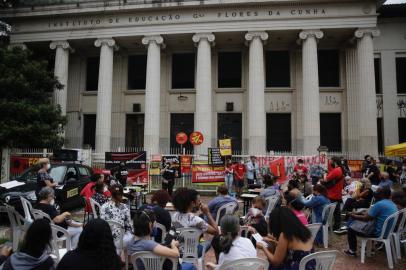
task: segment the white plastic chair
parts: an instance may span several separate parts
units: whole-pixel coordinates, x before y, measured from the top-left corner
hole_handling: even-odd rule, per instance
[[[300,261],[299,270],[305,270],[306,266],[309,262],[314,260],[314,261],[316,265],[315,265],[314,269],[321,270],[332,270],[335,262],[338,251],[334,250],[330,251],[323,251],[314,253],[306,256]]]
[[[391,247],[391,242],[393,231],[395,227],[399,214],[399,212],[396,212],[388,217],[385,221],[382,227],[381,235],[377,237],[359,237],[361,240],[361,263],[365,263],[365,255],[367,242],[370,241],[383,242],[385,246],[386,253],[388,261],[388,267],[393,270],[393,257]]]
[[[238,206],[238,203],[236,202],[230,202],[221,206],[218,210],[216,216],[216,224],[220,225],[221,218],[226,215],[229,214],[234,214]]]
[[[324,207],[322,214],[322,219],[323,223],[322,227],[323,235],[323,242],[324,248],[328,248],[329,228],[332,230],[332,224],[335,207],[336,207],[337,203],[330,203]]]
[[[116,246],[116,248],[120,254],[122,250],[123,251],[125,256],[125,265],[126,263],[125,269],[128,269],[129,260],[128,259],[127,249],[124,245],[124,241],[125,229],[121,224],[115,221],[111,220],[106,220],[106,221],[109,225],[112,231],[116,229],[118,229],[119,233],[118,238],[118,245],[115,243],[117,243],[117,239],[114,241]]]
[[[199,259],[198,252],[198,247],[200,243],[199,241],[201,234],[202,236],[202,231],[196,228],[180,228],[179,230],[180,234],[183,238],[183,243],[181,243],[181,250],[183,251],[182,262],[186,262],[194,264],[198,270],[204,270],[204,263],[205,251],[203,247],[202,255]]]
[[[59,262],[60,260],[67,252],[72,250],[71,237],[68,231],[65,229],[57,225],[51,223],[52,235],[52,240],[51,247],[52,245],[52,250],[51,254],[55,256],[56,262]],[[65,242],[65,248],[61,247],[60,248],[60,243],[62,243]]]
[[[273,195],[275,196],[270,196],[266,198],[265,199],[267,203],[267,208],[265,216],[267,220],[268,219],[271,212],[272,212],[280,198],[280,196]]]
[[[92,210],[93,218],[100,218],[100,213],[101,205],[93,199],[91,198],[89,198],[90,205]],[[97,211],[98,210],[100,211]]]
[[[28,223],[15,209],[15,208],[9,205],[6,205],[6,209],[10,222],[11,229],[12,231],[12,247],[15,252],[16,250],[17,252],[20,239],[24,232],[26,232],[28,228]]]
[[[161,243],[164,243],[165,242],[165,238],[167,233],[166,228],[164,225],[157,222],[156,222],[154,226],[154,228],[155,228],[161,231]]]
[[[394,229],[394,231],[392,235],[393,237],[394,245],[396,252],[396,258],[400,260],[401,258],[401,238],[405,233],[406,235],[406,209],[403,209],[398,212],[399,213],[398,220],[400,217],[400,222],[396,222],[398,223],[398,227]]]
[[[233,261],[229,261],[224,263],[220,266],[219,270],[248,270],[246,269],[255,270],[267,270],[269,266],[269,262],[266,260],[258,258],[245,258],[243,259],[238,259]]]
[[[36,209],[32,209],[31,211],[32,217],[33,215],[34,220],[40,219],[44,219],[44,218],[50,221],[50,223],[54,223],[53,222],[49,215],[40,210]]]
[[[163,265],[165,261],[166,260],[170,260],[172,263],[172,270],[177,270],[178,260],[177,258],[173,258],[158,256],[151,252],[144,251],[142,252],[137,252],[131,255],[131,261],[134,269],[136,270],[140,270],[137,266],[137,261],[143,263],[141,264],[145,267],[141,269],[150,270],[159,270],[163,269]]]
[[[33,208],[31,202],[25,198],[21,196],[20,195],[20,200],[23,207],[25,218],[28,222],[32,223],[33,221],[33,219],[31,215],[31,211]]]
[[[311,239],[313,243],[322,225],[322,223],[311,223],[313,224],[308,224],[307,227],[311,232],[312,236]]]

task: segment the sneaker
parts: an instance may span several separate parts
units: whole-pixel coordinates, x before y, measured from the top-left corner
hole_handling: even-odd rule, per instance
[[[347,229],[346,228],[344,229],[341,228],[337,230],[332,231],[334,232],[334,233],[339,235],[346,234],[347,233]]]
[[[349,250],[344,250],[344,253],[348,255],[348,256],[355,257],[356,257],[356,253],[348,249]]]

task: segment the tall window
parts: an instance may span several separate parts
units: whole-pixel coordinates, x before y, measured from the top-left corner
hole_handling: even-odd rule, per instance
[[[340,71],[339,50],[318,50],[318,62],[319,84],[320,87],[340,87]]]
[[[176,53],[172,55],[172,89],[191,89],[195,88],[195,53]]]
[[[399,143],[402,143],[406,142],[406,118],[398,118],[398,127],[399,139]]]
[[[320,145],[328,147],[329,151],[341,152],[342,148],[341,127],[341,113],[320,113]]]
[[[374,64],[375,82],[375,87],[377,95],[382,93],[381,80],[381,59],[379,58],[374,58]]]
[[[86,91],[97,91],[98,89],[99,66],[99,57],[89,57],[91,58],[87,58],[86,75]]]
[[[145,55],[134,55],[128,57],[128,89],[133,90],[141,90],[145,89],[146,83],[146,74],[147,56]]]
[[[241,52],[218,52],[218,88],[241,88],[242,61],[242,56]]]
[[[180,145],[176,142],[176,134],[180,132],[185,132],[188,136],[193,132],[194,128],[194,114],[192,113],[172,113],[171,115],[170,130],[170,148],[173,149],[180,149]],[[193,146],[188,139],[188,141],[183,145],[189,153],[193,150]]]
[[[125,142],[126,142],[125,146],[128,147],[133,147],[142,148],[144,145],[144,115],[142,114],[127,114],[126,117],[126,133]]]
[[[287,151],[287,152],[291,151],[291,113],[268,113],[266,120],[266,134],[267,151]]]
[[[242,113],[218,113],[218,139],[227,138],[231,138],[232,146],[232,150],[238,153],[242,150]]]
[[[90,145],[94,150],[95,146],[95,140],[96,120],[96,114],[84,114],[83,117],[84,124],[83,131],[83,145]]]
[[[290,87],[290,56],[289,51],[267,51],[265,57],[266,57],[265,61],[266,69],[266,87]]]
[[[384,148],[383,139],[384,135],[383,122],[383,118],[377,118],[377,133],[378,147],[378,151],[379,153],[383,153],[384,152]]]
[[[406,71],[406,57],[397,57],[396,60],[396,75],[397,89],[397,93],[400,93],[405,94],[406,92],[406,75],[405,77]]]

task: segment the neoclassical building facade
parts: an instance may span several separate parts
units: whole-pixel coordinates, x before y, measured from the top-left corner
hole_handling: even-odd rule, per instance
[[[27,5],[0,11],[0,17],[11,24],[10,46],[28,47],[49,60],[56,76],[64,86],[63,90],[54,92],[54,103],[60,105],[68,120],[65,132],[66,146],[76,148],[91,144],[96,153],[125,148],[145,149],[150,154],[173,152],[180,148],[175,139],[177,132],[200,131],[204,137],[203,145],[193,147],[188,143],[185,148],[197,154],[206,154],[208,147],[215,147],[219,138],[232,138],[233,148],[239,154],[263,154],[269,151],[281,151],[296,154],[315,154],[319,145],[326,145],[331,151],[347,153],[352,156],[360,156],[366,153],[377,155],[384,146],[406,140],[406,32],[405,8],[403,4],[397,8],[382,5],[384,1],[339,0],[304,0],[244,1],[240,0],[170,1],[81,1],[67,0]]]

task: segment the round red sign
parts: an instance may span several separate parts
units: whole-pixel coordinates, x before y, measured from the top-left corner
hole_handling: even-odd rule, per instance
[[[191,144],[196,145],[201,145],[203,143],[204,139],[203,134],[200,132],[196,131],[191,133],[189,139]]]
[[[187,134],[183,132],[179,132],[178,134],[177,132],[176,139],[177,143],[182,145],[186,143],[188,139],[188,138]]]

